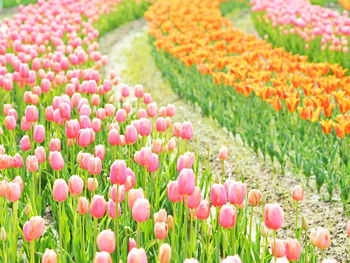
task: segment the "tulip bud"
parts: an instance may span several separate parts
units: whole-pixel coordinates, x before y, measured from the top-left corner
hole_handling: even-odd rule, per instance
[[[4,227],[1,228],[1,233],[0,238],[2,242],[5,242],[6,240],[6,232]]]
[[[28,203],[25,208],[25,214],[28,216],[30,213],[30,204]]]
[[[208,236],[210,237],[212,234],[212,226],[210,225],[208,229]]]
[[[261,224],[261,232],[262,236],[266,237],[267,235],[267,229],[263,221]]]
[[[170,215],[168,215],[168,219],[167,220],[169,229],[173,230],[174,226],[174,220],[172,216]]]
[[[303,215],[302,218],[302,229],[307,231],[308,229],[308,224],[306,219]]]

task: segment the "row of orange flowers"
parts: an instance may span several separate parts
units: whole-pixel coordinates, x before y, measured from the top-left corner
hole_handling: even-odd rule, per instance
[[[289,112],[297,111],[302,119],[314,122],[319,121],[325,133],[330,133],[333,127],[338,137],[341,138],[350,133],[350,118],[347,113],[350,109],[350,76],[346,76],[347,70],[336,64],[322,63],[309,63],[305,57],[288,53],[282,48],[272,48],[271,44],[254,36],[234,28],[232,22],[228,19],[223,17],[219,9],[222,0],[174,0],[168,1],[160,0],[151,7],[145,15],[146,19],[150,22],[150,34],[156,39],[154,43],[158,49],[162,49],[178,58],[187,66],[195,65],[202,74],[210,74],[218,85],[222,84],[234,86],[237,92],[247,97],[253,93],[269,103],[278,111],[282,109],[282,100],[286,103]]]

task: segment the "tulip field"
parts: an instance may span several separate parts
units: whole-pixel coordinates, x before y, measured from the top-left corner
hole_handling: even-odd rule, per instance
[[[349,156],[350,108],[349,44],[350,36],[350,1],[292,0],[60,0],[17,1],[3,0],[3,7],[11,7],[13,14],[0,20],[0,183],[0,263],[7,263],[81,263],[171,263],[260,263],[274,262],[325,263],[350,262],[350,160]],[[247,12],[257,34],[250,34],[238,28],[229,16]],[[133,65],[116,50],[120,42],[134,58]],[[134,29],[141,37],[131,37]]]

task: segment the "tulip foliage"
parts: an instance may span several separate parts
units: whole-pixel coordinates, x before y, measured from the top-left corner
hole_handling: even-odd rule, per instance
[[[217,1],[190,1],[180,2],[188,8],[178,8],[179,1],[173,0],[170,5],[167,1],[158,1],[144,15],[150,22],[151,41],[154,45],[154,56],[159,67],[170,82],[174,90],[181,96],[198,105],[204,114],[213,117],[235,135],[239,134],[243,141],[266,160],[269,156],[272,162],[278,161],[283,174],[287,164],[291,164],[296,174],[303,173],[309,182],[311,176],[315,176],[316,186],[319,192],[325,187],[331,200],[335,189],[339,189],[341,198],[345,206],[348,202],[350,190],[348,173],[349,169],[348,146],[349,123],[347,90],[349,77],[345,75],[347,70],[336,64],[308,62],[306,57],[289,53],[282,48],[273,48],[267,42],[234,28],[229,20],[221,16],[219,8],[231,8],[241,4],[234,1],[225,2]],[[164,15],[170,13],[175,15]]]
[[[157,262],[163,263],[174,262],[269,262],[273,258],[286,257],[289,261],[317,262],[319,249],[321,260],[330,243],[330,234],[326,228],[317,228],[308,234],[306,222],[301,225],[298,216],[298,202],[302,201],[304,193],[300,185],[294,188],[292,194],[296,207],[295,235],[282,241],[278,232],[284,221],[284,210],[279,204],[261,202],[263,193],[256,189],[251,189],[242,181],[226,177],[224,165],[230,151],[224,145],[217,154],[222,162],[221,182],[214,183],[209,158],[201,163],[197,148],[192,142],[194,131],[190,120],[183,123],[173,122],[176,111],[175,105],[158,106],[140,84],[132,88],[120,82],[116,72],[102,72],[108,59],[99,52],[98,37],[125,22],[139,17],[151,3],[145,1],[121,0],[39,0],[37,4],[19,8],[20,13],[4,22],[0,50],[0,90],[3,106],[1,117],[0,158],[1,179],[0,184],[0,254],[1,262],[61,262],[123,262],[134,263]],[[302,235],[306,237],[302,243]]]

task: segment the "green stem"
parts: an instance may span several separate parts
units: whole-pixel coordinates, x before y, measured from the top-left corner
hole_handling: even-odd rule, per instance
[[[119,262],[119,229],[119,208],[118,210],[119,204],[119,184],[117,184],[117,192],[116,203],[115,220],[115,226],[114,224],[115,230],[114,228],[116,239],[116,262]]]
[[[267,239],[267,234],[264,239],[263,253],[262,257],[262,261],[260,262],[264,263],[266,253]]]
[[[33,213],[35,216],[36,212],[35,197],[36,196],[35,191],[35,172],[33,172],[32,175],[32,205]]]
[[[35,240],[34,240],[30,242],[31,257],[31,263],[35,263],[35,253],[34,255],[35,247]]]
[[[305,230],[305,263],[308,263],[308,253],[307,238],[307,230]]]
[[[175,229],[176,223],[175,225],[176,209],[176,204],[174,201],[173,206],[173,227],[171,239],[171,245],[173,249],[172,250],[174,253],[175,251],[175,239],[174,241],[175,235]]]
[[[277,258],[276,243],[276,230],[273,231],[274,246],[274,257],[276,263]]]
[[[235,236],[236,228],[234,225],[231,229],[231,236],[232,242],[233,254],[236,254],[235,241]]]
[[[324,254],[324,249],[321,249],[321,261],[320,262],[324,261],[323,260]]]
[[[188,197],[189,196],[185,195],[185,211],[184,226],[185,226],[184,229],[184,256],[186,260],[187,257],[187,229],[188,213],[188,206],[187,208]]]
[[[141,223],[137,222],[137,246],[139,249],[140,245],[140,224]]]
[[[62,216],[62,204],[63,203],[59,202],[59,216],[58,214],[59,218],[59,240],[60,256],[60,262],[63,263],[63,259],[62,257],[63,253],[62,246],[62,237],[63,239],[62,232],[62,218],[61,220]]]
[[[295,227],[295,235],[297,239],[298,227],[298,202],[296,201],[295,200],[296,212]]]
[[[5,241],[1,242],[3,243],[3,253],[4,263],[7,263],[7,255],[5,245]]]
[[[189,257],[192,257],[193,251],[193,219],[191,215],[190,226],[190,250]]]
[[[227,257],[226,256],[226,232],[224,228],[223,230],[223,258]]]
[[[16,262],[17,260],[17,219],[18,205],[18,201],[17,201],[13,203],[13,248],[12,246],[13,260],[14,258]]]
[[[85,261],[85,254],[86,256],[85,250],[85,246],[84,231],[84,217],[82,214],[81,219],[82,229],[81,233],[81,237],[82,251],[83,258]]]
[[[250,221],[249,226],[250,224],[249,229],[249,244],[250,248],[252,246],[251,241],[252,226],[253,216],[253,205],[251,208]]]
[[[98,219],[96,218],[94,218],[94,248],[93,252],[94,250],[93,257],[94,257],[96,253],[97,236],[97,223]]]
[[[224,160],[220,161],[222,162],[222,173],[221,182],[223,185],[224,181]]]

